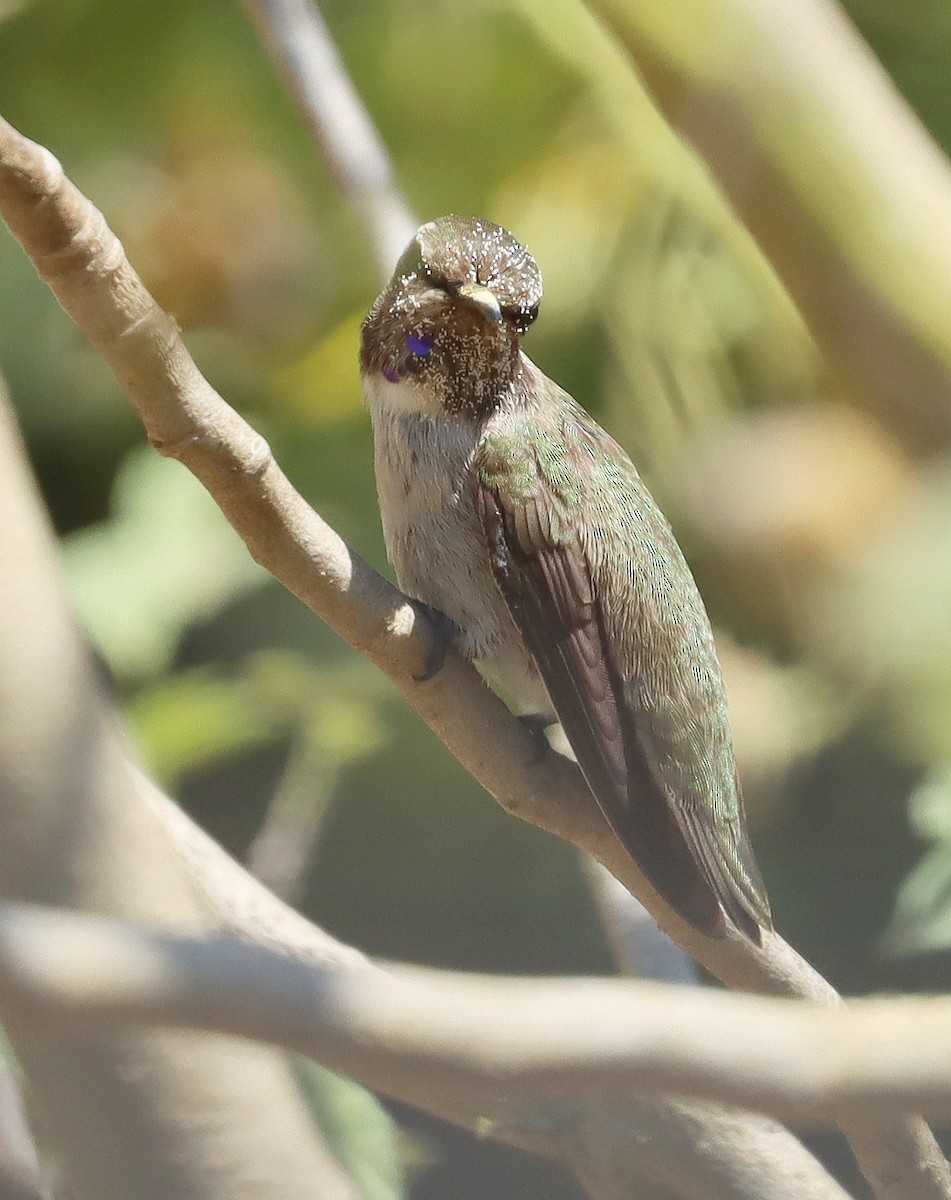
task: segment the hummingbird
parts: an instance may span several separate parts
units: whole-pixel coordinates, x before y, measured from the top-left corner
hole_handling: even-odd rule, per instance
[[[747,835],[724,686],[709,619],[692,575],[672,532],[628,455],[576,401],[538,368],[521,349],[522,338],[538,315],[543,283],[534,258],[506,229],[486,220],[452,215],[421,225],[362,324],[360,366],[373,428],[375,469],[385,547],[402,591],[446,617],[456,646],[521,715],[541,725],[559,722],[607,823],[652,886],[683,919],[709,936],[724,936],[727,920],[755,943],[772,924],[769,904]]]

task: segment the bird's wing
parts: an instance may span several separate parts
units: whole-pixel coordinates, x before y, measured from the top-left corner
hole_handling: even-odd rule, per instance
[[[509,464],[497,445],[479,471],[478,497],[480,514],[495,577],[512,616],[538,666],[555,709],[583,773],[608,822],[656,890],[688,921],[711,934],[722,930],[721,905],[737,927],[757,939],[759,925],[771,926],[768,902],[744,831],[735,775],[726,783],[732,791],[725,804],[683,781],[706,773],[705,748],[694,740],[686,745],[672,745],[663,713],[650,710],[657,697],[657,685],[646,687],[618,657],[616,632],[599,603],[598,564],[577,518],[578,496],[567,496],[536,457],[522,452]],[[728,745],[729,771],[733,771],[732,750]]]

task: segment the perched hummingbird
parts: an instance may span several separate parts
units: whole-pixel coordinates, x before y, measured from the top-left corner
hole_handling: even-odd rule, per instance
[[[361,371],[374,429],[376,478],[386,547],[402,590],[449,617],[459,649],[526,714],[561,724],[587,782],[614,833],[661,896],[686,920],[709,935],[723,935],[725,917],[754,941],[772,924],[769,905],[746,833],[723,683],[710,625],[696,585],[670,528],[625,452],[566,392],[545,376],[521,350],[521,338],[537,316],[543,285],[535,260],[505,229],[486,221],[449,215],[420,227],[362,325]]]

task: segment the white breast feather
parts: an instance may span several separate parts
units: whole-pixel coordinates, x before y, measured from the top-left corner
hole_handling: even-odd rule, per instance
[[[470,421],[446,416],[441,404],[433,404],[412,379],[391,383],[378,374],[366,375],[363,383],[373,421],[376,477],[385,544],[400,587],[410,595],[446,613],[460,629],[459,647],[490,681],[499,684],[524,711],[540,712],[549,710],[547,695],[495,582],[475,505],[473,463],[478,444],[478,430]]]

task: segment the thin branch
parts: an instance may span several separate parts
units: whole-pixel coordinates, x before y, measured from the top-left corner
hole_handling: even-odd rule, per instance
[[[665,114],[700,152],[793,296],[823,352],[903,443],[923,454],[951,446],[951,325],[951,171],[942,153],[836,3],[821,0],[673,0],[666,4],[621,0],[587,0],[625,45]]]
[[[350,77],[321,14],[310,0],[242,0],[243,6],[256,27],[319,149],[323,154],[342,191],[359,214],[381,277],[386,277],[418,225],[399,187],[385,146]]]
[[[306,722],[302,722],[298,729],[286,764],[258,829],[245,855],[249,870],[269,889],[288,902],[298,901],[304,888],[308,868],[316,854],[338,773],[323,750],[316,745]]]
[[[117,374],[159,452],[179,458],[204,483],[258,561],[395,681],[411,704],[461,762],[507,810],[590,851],[638,897],[673,939],[713,974],[731,987],[836,1003],[835,991],[776,934],[766,934],[759,948],[729,928],[721,939],[705,937],[678,918],[651,888],[606,827],[576,767],[553,754],[539,763],[532,738],[453,650],[435,679],[420,683],[435,632],[406,599],[361,561],[297,494],[274,461],[266,442],[218,396],[196,369],[171,319],[156,306],[100,214],[69,181],[53,156],[0,121],[0,212],[60,301]],[[869,1124],[848,1129],[854,1148],[882,1198],[915,1195],[908,1181],[919,1183],[918,1196],[951,1197],[947,1167],[927,1129],[917,1118],[906,1118],[884,1127]]]
[[[684,985],[694,985],[700,982],[699,972],[694,962],[662,931],[641,903],[598,862],[586,856],[582,866],[620,973],[631,977]]]

